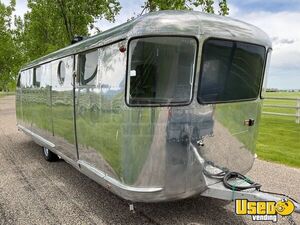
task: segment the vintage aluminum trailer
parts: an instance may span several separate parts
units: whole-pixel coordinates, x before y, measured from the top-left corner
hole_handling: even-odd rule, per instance
[[[225,17],[189,11],[163,11],[148,14],[36,60],[22,68],[18,79],[16,104],[18,127],[33,138],[35,142],[43,146],[45,158],[50,161],[56,160],[57,155],[94,180],[123,198],[133,201],[153,202],[180,199],[199,194],[226,199],[232,199],[231,190],[225,188],[220,180],[208,175],[220,170],[234,171],[244,174],[251,169],[255,157],[255,145],[261,111],[261,99],[262,85],[271,51],[271,41],[263,31],[249,24]],[[269,198],[255,191],[239,194],[257,198]]]

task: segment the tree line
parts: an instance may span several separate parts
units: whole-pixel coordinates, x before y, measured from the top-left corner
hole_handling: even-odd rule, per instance
[[[95,27],[95,21],[103,19],[114,22],[117,15],[122,12],[122,6],[118,0],[27,0],[28,11],[22,17],[14,14],[16,6],[16,0],[11,0],[9,5],[5,4],[0,0],[0,91],[11,91],[15,90],[16,84],[16,79],[21,66],[35,59],[69,45],[75,36],[90,36],[89,31],[95,29],[100,32],[101,28]],[[192,10],[196,8],[208,13],[217,13],[221,15],[228,15],[229,11],[226,0],[219,0],[216,2],[213,0],[146,0],[141,7],[141,12],[136,12],[137,17],[148,12],[171,9],[174,10]]]

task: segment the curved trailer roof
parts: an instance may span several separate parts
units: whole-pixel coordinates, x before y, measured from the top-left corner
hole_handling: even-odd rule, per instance
[[[22,69],[24,70],[37,65],[46,63],[50,61],[80,52],[81,52],[121,40],[139,36],[150,35],[182,35],[210,37],[210,36],[227,39],[234,39],[251,43],[262,45],[267,47],[271,47],[271,42],[267,34],[257,27],[241,21],[227,17],[211,14],[203,13],[195,11],[175,11],[167,10],[147,14],[139,17],[136,19],[120,25],[114,28],[108,30],[77,43],[57,51],[31,62]]]

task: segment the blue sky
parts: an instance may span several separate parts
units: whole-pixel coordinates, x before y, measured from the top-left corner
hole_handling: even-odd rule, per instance
[[[271,64],[268,83],[268,87],[284,89],[300,89],[300,13],[300,0],[227,0],[230,10],[229,16],[250,23],[259,27],[265,31],[270,36],[273,41],[273,51]],[[135,16],[142,11],[141,6],[144,2],[144,0],[120,0],[122,7],[123,7],[114,24],[104,20],[96,22],[96,25],[103,31],[126,21],[133,16]],[[26,2],[25,0],[17,0],[16,14],[22,15],[27,11]],[[1,1],[7,4],[10,0],[0,0]]]
[[[272,12],[287,11],[299,11],[300,9],[300,1],[298,0],[228,0],[229,3],[237,6],[242,10],[245,12],[250,12],[254,11],[261,10]]]

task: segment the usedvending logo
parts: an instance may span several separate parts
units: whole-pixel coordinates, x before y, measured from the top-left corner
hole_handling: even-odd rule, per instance
[[[235,213],[238,215],[248,215],[252,216],[252,220],[255,221],[268,221],[277,222],[278,220],[278,215],[284,216],[288,216],[292,214],[294,211],[295,207],[292,201],[288,200],[282,200],[277,202],[273,201],[249,201],[246,199],[237,199],[235,202]]]

